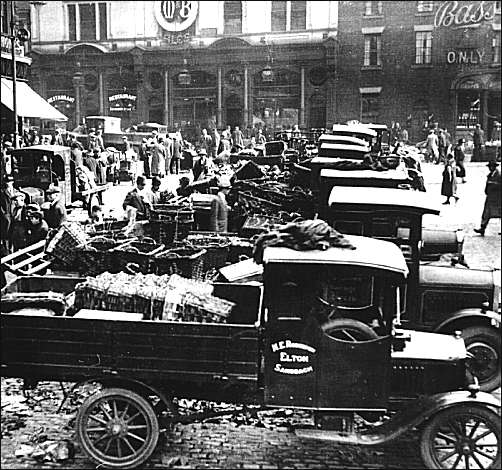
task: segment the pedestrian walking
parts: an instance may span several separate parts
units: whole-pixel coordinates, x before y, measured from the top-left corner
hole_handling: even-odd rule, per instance
[[[171,172],[171,166],[173,147],[173,139],[168,135],[170,134],[166,134],[166,137],[164,141],[165,151],[165,172],[168,176]]]
[[[181,140],[178,135],[173,139],[173,150],[171,164],[171,174],[179,174],[180,170],[180,161],[182,149],[181,148]]]
[[[221,137],[216,128],[213,128],[210,136],[212,141],[211,143],[211,147],[209,155],[210,157],[214,158],[218,155],[219,151]]]
[[[483,150],[485,143],[485,137],[484,132],[479,123],[476,124],[474,132],[471,135],[473,139],[473,161],[482,161],[484,156]]]
[[[26,226],[26,215],[25,194],[17,191],[12,198],[12,212],[9,237],[10,244],[14,251],[27,247]]]
[[[240,150],[244,148],[244,139],[243,134],[240,130],[239,126],[235,126],[234,130],[232,134],[232,145]]]
[[[166,151],[164,146],[163,137],[158,137],[157,141],[152,144],[151,151],[152,158],[151,165],[151,172],[152,176],[158,176],[163,179],[165,172],[165,159]]]
[[[264,145],[266,142],[266,138],[263,134],[263,132],[261,128],[259,128],[257,132],[256,139],[256,144],[259,145]]]
[[[496,160],[491,160],[488,164],[489,171],[485,187],[485,192],[486,196],[481,221],[480,228],[473,231],[484,237],[486,229],[491,218],[501,218],[501,186],[502,184],[501,173],[498,168],[498,164]]]
[[[501,123],[497,121],[494,122],[494,127],[492,132],[491,141],[495,143],[496,149],[496,160],[499,161],[501,160]]]
[[[457,193],[456,173],[455,160],[452,154],[448,154],[447,157],[444,168],[441,189],[441,195],[446,196],[446,201],[442,204],[450,204],[450,199],[453,197],[457,202],[459,198],[456,193]]]
[[[204,149],[207,153],[209,155],[210,155],[212,146],[212,139],[210,135],[208,134],[206,128],[202,129],[202,133],[200,138],[199,141],[199,145],[200,149]]]
[[[464,148],[465,140],[461,138],[458,140],[457,144],[454,149],[454,154],[455,162],[457,170],[456,176],[461,179],[464,184],[466,181],[466,171],[464,163],[465,157]]]
[[[146,178],[151,178],[151,165],[150,160],[151,156],[149,147],[148,146],[147,138],[143,138],[139,148],[139,159],[143,164],[143,173]]]
[[[431,162],[437,164],[439,163],[438,142],[438,136],[435,134],[433,129],[430,129],[426,141],[426,147],[427,153]]]
[[[438,132],[438,146],[439,162],[442,163],[446,162],[448,151],[448,147],[449,145],[445,131],[445,130],[440,128]]]

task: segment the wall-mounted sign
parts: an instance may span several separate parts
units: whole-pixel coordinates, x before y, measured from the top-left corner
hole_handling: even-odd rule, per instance
[[[108,98],[110,105],[110,111],[131,111],[135,110],[136,106],[136,102],[137,96],[125,93],[113,95]]]
[[[64,101],[70,103],[74,103],[75,99],[76,98],[66,95],[55,95],[53,96],[48,98],[47,101],[50,105],[51,104],[57,101]]]
[[[308,345],[301,343],[293,342],[289,340],[284,340],[271,344],[272,353],[278,353],[278,358],[273,370],[278,373],[290,375],[302,375],[310,373],[314,371],[311,358],[311,354],[315,354],[316,349]]]
[[[474,49],[460,49],[453,51],[448,51],[446,59],[448,64],[470,64],[474,65],[481,64],[485,55],[486,54],[484,50]]]
[[[470,3],[462,3],[458,1],[446,1],[439,6],[434,19],[434,26],[437,27],[443,26],[448,27],[469,27],[480,23],[484,21],[490,21],[494,19],[495,15],[495,1],[474,1]]]
[[[157,1],[155,4],[155,17],[162,28],[167,31],[174,32],[178,32],[183,31],[190,27],[194,22],[197,16],[198,10],[198,1]]]

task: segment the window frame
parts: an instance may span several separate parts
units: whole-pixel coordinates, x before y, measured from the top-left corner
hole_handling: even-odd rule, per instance
[[[271,32],[283,32],[288,30],[288,7],[290,2],[285,0],[281,0],[277,1],[273,0],[271,3]],[[274,14],[278,15],[279,13],[284,14],[284,29],[279,28],[274,28]],[[274,9],[274,5],[277,6],[281,3],[284,7],[284,10]]]
[[[244,6],[242,1],[238,1],[232,0],[234,1],[223,1],[223,34],[228,35],[243,34],[243,22],[244,10],[243,6]],[[240,6],[240,31],[228,31],[229,26],[226,22],[231,19],[234,20],[237,18],[237,15],[234,17],[227,18],[227,10],[226,8],[229,3],[238,3]]]
[[[68,40],[72,42],[95,42],[107,40],[109,39],[109,19],[108,2],[104,1],[100,1],[94,2],[90,1],[82,2],[77,2],[73,1],[66,4],[66,23],[68,26]],[[81,29],[81,16],[80,8],[82,5],[94,7],[94,20],[95,24],[94,29],[94,33],[95,39],[82,39]],[[75,27],[74,34],[72,34],[72,29],[70,23],[70,7],[73,7],[75,11]],[[102,6],[104,6],[104,10],[106,17],[106,21],[102,29],[101,18],[101,14]],[[105,37],[101,37],[104,31]]]
[[[432,30],[419,30],[415,32],[415,56],[414,65],[432,65]]]
[[[416,10],[418,14],[432,14],[434,10],[434,1],[417,1],[416,4]]]
[[[366,17],[383,16],[383,1],[365,1],[364,4],[364,9],[363,16]]]
[[[496,31],[497,30],[493,31],[492,44],[492,59],[491,63],[494,64],[500,64],[501,62],[501,32],[500,30]]]
[[[364,35],[364,46],[363,67],[369,67],[378,68],[382,67],[382,59],[381,55],[382,43],[382,33],[369,33]],[[371,45],[371,39],[375,37],[376,43],[376,49],[372,50]],[[376,54],[376,63],[372,63],[372,52],[374,50],[373,54]]]
[[[285,4],[285,29],[274,29],[274,20],[273,22],[274,11],[273,7],[275,2],[273,0],[271,3],[270,15],[271,23],[271,32],[276,32],[306,31],[307,27],[307,16],[308,10],[306,1],[292,1],[288,0],[284,2]],[[300,17],[302,21],[301,27],[296,27],[295,22],[299,21]],[[300,9],[296,8],[301,4],[302,8]],[[301,12],[301,16],[297,14]]]

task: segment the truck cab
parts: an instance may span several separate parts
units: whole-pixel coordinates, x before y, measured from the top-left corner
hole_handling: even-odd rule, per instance
[[[400,247],[406,259],[410,273],[406,287],[402,291],[402,324],[405,328],[448,333],[458,330],[462,331],[468,350],[475,356],[471,364],[475,368],[483,389],[492,390],[500,386],[500,270],[467,269],[460,267],[433,265],[422,261],[423,233],[423,215],[439,215],[440,210],[426,193],[388,188],[362,187],[333,187],[328,202],[327,221],[336,229],[344,233],[368,236],[393,242]],[[461,257],[461,241],[455,253]]]

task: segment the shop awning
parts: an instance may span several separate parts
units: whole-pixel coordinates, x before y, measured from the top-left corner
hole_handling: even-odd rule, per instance
[[[60,121],[66,121],[69,119],[52,106],[26,83],[21,81],[16,82],[17,108],[17,112],[18,116],[46,119]],[[11,110],[13,110],[13,83],[11,79],[1,77],[1,103]]]

